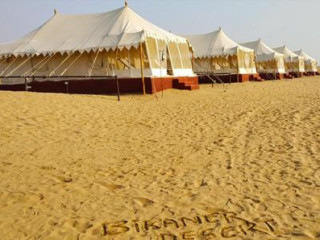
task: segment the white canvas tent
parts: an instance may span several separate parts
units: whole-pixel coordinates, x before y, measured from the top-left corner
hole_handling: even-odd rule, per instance
[[[195,76],[192,69],[189,44],[186,39],[170,33],[152,24],[141,17],[129,7],[125,7],[104,13],[83,15],[64,15],[56,11],[53,17],[40,27],[18,40],[7,44],[0,45],[0,76],[22,76],[26,75],[41,76],[93,76],[116,75],[120,78],[130,78],[168,76]],[[7,84],[21,83],[22,79],[2,79],[2,83]],[[159,61],[163,54],[165,61]]]
[[[294,53],[301,57],[303,57],[305,60],[305,71],[308,72],[313,72],[313,73],[317,72],[317,61],[308,55],[304,52],[302,51],[304,50],[298,50],[300,51],[295,51]]]
[[[192,35],[186,36],[190,43],[194,49],[194,71],[199,73],[204,72],[222,73],[243,74],[255,74],[256,70],[254,60],[254,50],[241,46],[228,37],[221,28],[219,30],[207,34],[197,35]]]
[[[284,44],[284,46],[276,48],[274,48],[275,51],[280,53],[284,55],[285,65],[287,72],[292,73],[301,73],[305,72],[305,69],[304,58],[299,56],[292,51],[286,46]]]
[[[284,74],[285,72],[284,59],[284,55],[279,53],[275,51],[261,40],[259,39],[260,40],[250,42],[242,43],[240,44],[255,51],[256,61],[256,66],[258,73],[275,73]]]

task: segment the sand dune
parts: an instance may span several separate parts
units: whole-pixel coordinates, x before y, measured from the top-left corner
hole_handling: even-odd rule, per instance
[[[189,91],[169,90],[164,92],[164,99],[155,100],[155,96],[123,96],[120,103],[112,96],[71,95],[16,92],[0,92],[0,229],[1,239],[252,239],[320,239],[320,77],[310,77],[302,79],[214,86],[203,85],[199,91]]]

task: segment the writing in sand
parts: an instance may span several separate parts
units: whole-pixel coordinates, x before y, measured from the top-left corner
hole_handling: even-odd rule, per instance
[[[161,239],[165,240],[186,239],[206,239],[243,237],[254,234],[260,234],[272,236],[275,236],[275,230],[277,226],[276,222],[272,219],[266,219],[262,221],[250,221],[240,217],[235,212],[217,211],[210,214],[175,218],[161,218],[157,217],[150,220],[122,220],[114,222],[106,222],[102,224],[103,235],[107,237],[117,237],[129,235],[136,235],[141,237],[148,237],[148,239]]]

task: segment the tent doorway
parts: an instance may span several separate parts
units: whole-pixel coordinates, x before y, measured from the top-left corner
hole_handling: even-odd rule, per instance
[[[173,71],[172,67],[171,58],[167,56],[169,56],[169,51],[167,47],[166,49],[167,67],[167,75],[172,76],[173,76]]]

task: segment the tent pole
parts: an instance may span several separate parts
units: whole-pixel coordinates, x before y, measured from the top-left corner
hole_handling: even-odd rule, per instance
[[[160,50],[159,58],[160,62],[159,60],[160,66],[160,74],[161,84],[162,96],[162,100],[164,96],[163,82],[162,73],[162,63],[163,55],[161,54],[165,54]]]
[[[192,65],[192,69],[194,69],[194,60],[195,62],[194,52],[192,51],[191,50],[192,54],[192,62],[191,60]]]
[[[88,72],[88,76],[91,77],[94,67],[95,64],[97,60],[99,53],[100,50],[98,49],[93,62]]]
[[[141,76],[143,91],[143,95],[147,94],[146,93],[145,86],[144,71],[144,65],[143,50],[142,43],[140,43],[140,56],[141,72]]]
[[[211,68],[214,64],[214,58],[212,57],[210,58],[209,59],[209,70],[208,71],[210,75],[210,66]],[[212,89],[214,86],[214,81],[212,81]],[[212,74],[214,78],[215,78],[214,74]]]
[[[154,80],[154,78],[153,77],[149,78],[151,79],[152,91],[155,95],[156,100],[158,101],[157,91],[156,86]],[[150,68],[152,69],[152,64],[150,58],[150,52],[149,47],[146,43],[146,54]],[[157,44],[158,46],[158,41]]]
[[[129,69],[130,73],[130,77],[132,77],[132,66],[130,56],[130,50],[127,50],[128,56]]]
[[[209,74],[210,74],[211,70],[210,70],[214,64],[214,58],[212,57],[208,59],[209,63],[209,65],[208,69],[206,69]],[[214,81],[212,81],[212,89],[214,86]],[[203,65],[205,66],[204,62]]]
[[[26,76],[24,79],[25,81],[25,91],[28,91],[27,80]]]
[[[237,82],[239,83],[239,62],[238,63],[239,59],[238,59],[238,61],[237,61]],[[237,57],[238,58],[238,57]]]
[[[120,100],[120,94],[119,85],[119,81],[117,76],[115,76],[116,80],[117,92],[117,96],[119,102]]]

